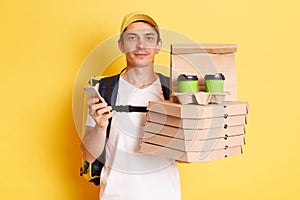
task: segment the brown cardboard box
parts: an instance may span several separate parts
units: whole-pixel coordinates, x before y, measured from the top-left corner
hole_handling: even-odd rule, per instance
[[[146,153],[178,160],[190,162],[201,162],[210,161],[242,153],[241,146],[245,144],[244,135],[245,131],[244,126],[246,123],[246,118],[248,111],[248,102],[225,102],[221,104],[197,105],[184,105],[178,104],[168,101],[151,101],[148,106],[147,121],[144,128],[145,132],[140,145],[140,152]]]
[[[230,94],[228,92],[212,93],[200,91],[201,92],[185,93],[174,92],[171,94],[170,101],[172,102],[182,104],[184,105],[189,104],[207,105],[210,104],[222,104],[225,100],[225,96]]]
[[[180,118],[203,118],[220,117],[236,115],[244,115],[248,113],[248,103],[246,102],[237,102],[239,101],[231,102],[225,102],[221,104],[198,105],[184,105],[173,103],[169,101],[151,101],[146,109],[152,112],[155,112]]]
[[[149,111],[147,114],[146,119],[148,121],[154,122],[185,129],[202,129],[213,128],[224,127],[242,125],[246,124],[246,115],[235,115],[223,117],[205,118],[180,118],[168,115],[166,115]]]
[[[190,162],[207,162],[219,159],[224,158],[242,153],[242,150],[241,146],[230,147],[226,148],[213,150],[209,151],[188,151],[190,152],[182,151],[178,150],[153,144],[147,143],[141,143],[140,150],[140,152],[151,155],[168,158],[181,161]]]
[[[216,149],[228,148],[229,147],[244,145],[245,143],[244,139],[244,135],[240,135],[228,137],[200,140],[184,140],[165,136],[146,132],[143,138],[143,142],[151,143],[166,147],[183,151],[210,151]]]
[[[207,74],[223,73],[225,77],[224,91],[231,94],[225,96],[225,102],[215,101],[221,105],[214,104],[202,105],[189,105],[190,101],[184,101],[183,105],[172,103],[170,101],[150,102],[148,107],[147,120],[145,127],[145,133],[140,146],[140,152],[144,153],[188,162],[206,162],[242,153],[242,145],[245,144],[244,137],[245,130],[244,126],[247,122],[248,104],[245,102],[237,102],[237,89],[235,63],[234,58],[237,46],[233,44],[173,44],[171,47],[171,73],[170,86],[173,93],[172,99],[178,91],[177,77],[181,74],[197,75],[199,80],[198,83],[198,92],[205,90],[204,83],[204,76]],[[195,99],[195,95],[191,96],[193,104]],[[207,101],[201,101],[201,104],[207,104]]]
[[[163,135],[167,136],[184,140],[201,140],[219,138],[223,138],[228,137],[245,134],[245,129],[244,125],[233,126],[213,128],[207,129],[184,129],[165,125],[151,122],[146,122],[144,130],[150,133]]]
[[[237,49],[237,45],[233,44],[172,44],[171,47],[171,90],[174,92],[178,92],[177,77],[181,74],[188,74],[197,75],[199,80],[199,84],[198,91],[204,91],[204,76],[207,74],[214,74],[218,72],[223,73],[225,77],[225,81],[224,90],[231,93],[231,95],[228,95],[224,98],[228,101],[232,101],[237,100],[236,68],[235,63],[235,53]]]

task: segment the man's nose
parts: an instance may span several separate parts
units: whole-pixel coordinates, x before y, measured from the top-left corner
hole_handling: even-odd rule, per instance
[[[137,48],[143,49],[145,46],[145,42],[143,38],[141,36],[138,40],[137,44]]]

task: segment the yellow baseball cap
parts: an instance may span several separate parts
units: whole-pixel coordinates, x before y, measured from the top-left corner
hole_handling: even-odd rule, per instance
[[[136,21],[142,20],[147,22],[151,24],[153,26],[157,28],[158,28],[158,26],[154,19],[150,16],[147,14],[143,12],[132,12],[134,13],[130,13],[125,16],[122,23],[120,32],[122,33],[126,28],[127,26]]]

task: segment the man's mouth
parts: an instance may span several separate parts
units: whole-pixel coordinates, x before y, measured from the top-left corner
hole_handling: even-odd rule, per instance
[[[133,54],[137,57],[144,57],[148,55],[147,53],[139,52]]]

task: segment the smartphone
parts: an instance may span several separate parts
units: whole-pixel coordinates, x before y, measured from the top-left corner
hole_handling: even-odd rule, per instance
[[[88,96],[88,98],[99,98],[99,102],[96,103],[99,103],[104,102],[104,101],[103,97],[99,94],[98,90],[93,86],[84,86],[84,90]]]

